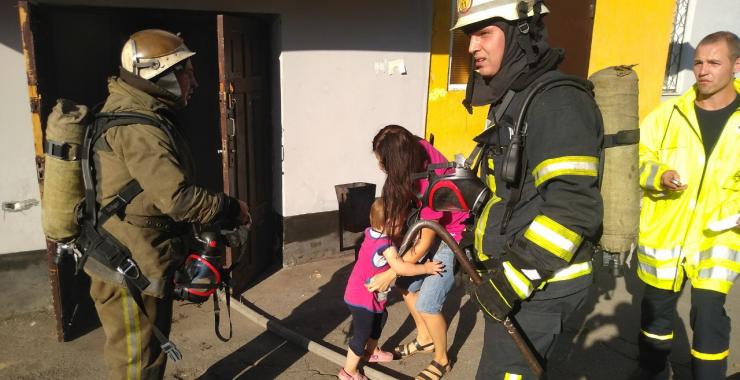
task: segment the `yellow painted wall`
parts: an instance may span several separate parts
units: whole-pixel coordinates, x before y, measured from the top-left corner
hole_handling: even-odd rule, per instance
[[[475,107],[473,115],[469,115],[461,103],[465,96],[465,90],[447,91],[450,41],[451,34],[449,30],[451,26],[452,0],[434,0],[434,10],[432,36],[426,134],[427,139],[431,133],[435,135],[435,147],[441,151],[451,161],[456,153],[462,153],[466,156],[471,152],[474,146],[472,139],[483,130],[488,107]]]
[[[606,67],[624,64],[638,64],[634,69],[639,77],[639,114],[641,120],[660,103],[669,45],[671,37],[673,20],[676,4],[675,0],[597,0],[589,68],[589,75]]]
[[[675,0],[597,0],[596,5],[589,71],[589,75],[605,67],[626,64],[638,64],[635,69],[639,77],[639,103],[641,119],[659,104],[672,28]],[[451,17],[453,0],[434,0],[434,8],[426,133],[426,137],[435,134],[435,146],[451,160],[455,153],[469,154],[474,145],[471,139],[482,131],[488,107],[476,107],[473,115],[468,115],[461,103],[465,91],[447,91]]]

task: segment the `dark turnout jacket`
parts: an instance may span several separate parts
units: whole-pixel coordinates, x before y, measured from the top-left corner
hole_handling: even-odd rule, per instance
[[[491,147],[485,152],[488,185],[495,188],[495,198],[487,205],[476,226],[476,243],[480,257],[502,258],[510,261],[517,268],[534,268],[545,281],[562,273],[561,279],[575,278],[578,271],[587,274],[585,265],[591,259],[591,246],[586,241],[596,242],[600,233],[603,214],[602,200],[598,186],[599,160],[603,138],[603,126],[599,110],[591,96],[582,90],[568,86],[558,86],[536,95],[525,116],[527,125],[526,142],[523,154],[526,166],[519,174],[525,175],[520,199],[514,207],[508,225],[502,234],[501,229],[507,204],[513,195],[514,185],[508,184],[502,179],[501,172],[506,151],[527,90],[516,93],[506,111],[487,136]],[[533,82],[529,88],[544,80],[563,75],[551,70]],[[569,266],[584,263],[579,269],[567,270]],[[588,274],[592,267],[588,264]]]

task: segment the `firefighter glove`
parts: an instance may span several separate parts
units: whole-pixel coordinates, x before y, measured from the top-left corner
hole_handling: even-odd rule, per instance
[[[473,293],[473,297],[476,301],[483,312],[497,321],[502,322],[511,312],[520,299],[505,276],[503,268],[500,266],[489,271],[483,278],[481,284],[475,286]]]

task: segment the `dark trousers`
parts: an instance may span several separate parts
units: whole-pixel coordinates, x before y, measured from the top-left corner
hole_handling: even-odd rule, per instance
[[[725,379],[726,375],[730,336],[730,320],[724,308],[726,294],[708,290],[692,288],[691,295],[690,325],[693,331],[692,354],[692,371],[695,380]],[[672,347],[673,337],[673,329],[677,315],[676,306],[681,293],[660,289],[646,285],[641,306],[641,331],[638,341],[640,351],[639,364],[645,379],[668,379],[667,361]]]
[[[121,287],[93,279],[90,291],[92,297],[106,336],[104,351],[104,356],[108,372],[107,380],[128,379],[155,380],[163,379],[164,375],[167,357],[161,350],[159,342],[153,332],[152,327],[154,323],[164,335],[169,335],[171,324],[173,300],[169,299],[162,299],[142,294],[142,299],[148,318],[141,311],[125,287]]]
[[[584,301],[588,293],[588,287],[583,286],[584,280],[586,285],[591,282],[591,276],[583,276],[587,278],[564,281],[548,285],[553,289],[546,289],[535,294],[533,298],[521,303],[520,309],[513,315],[522,333],[541,357],[546,359],[551,353],[558,337],[562,330],[563,323]],[[537,379],[534,375],[521,353],[501,323],[485,317],[484,343],[476,376],[476,380],[489,379]],[[566,290],[571,282],[578,285],[574,287],[575,291],[568,294]],[[547,363],[542,363],[545,368]]]
[[[369,339],[379,340],[382,330],[386,322],[388,312],[384,309],[382,313],[375,313],[365,309],[348,305],[352,316],[352,335],[349,341],[349,347],[355,355],[362,357],[365,352],[365,347]]]

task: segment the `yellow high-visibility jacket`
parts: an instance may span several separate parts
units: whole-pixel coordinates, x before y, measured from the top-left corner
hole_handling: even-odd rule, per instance
[[[716,222],[724,220],[736,221],[740,213],[740,108],[734,111],[725,126],[710,156],[706,157],[694,106],[696,92],[693,88],[679,98],[663,103],[644,120],[640,128],[639,160],[640,164],[640,184],[644,191],[641,210],[637,275],[648,284],[661,289],[679,291],[686,275],[693,287],[727,293],[740,272],[740,227],[731,227],[717,231]],[[676,170],[688,188],[681,192],[662,191],[659,178],[668,170]],[[740,80],[735,79],[734,84],[736,91],[740,92]]]

